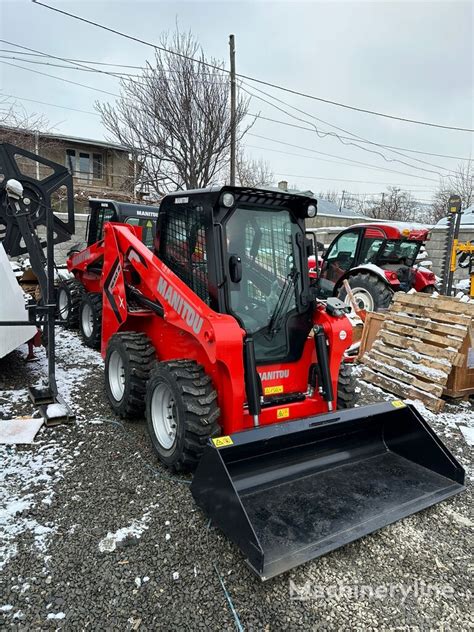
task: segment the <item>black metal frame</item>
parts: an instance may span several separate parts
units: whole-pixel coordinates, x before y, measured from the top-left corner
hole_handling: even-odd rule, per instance
[[[0,184],[0,219],[7,229],[3,245],[7,254],[11,257],[28,252],[32,269],[38,280],[42,296],[42,304],[29,306],[29,321],[0,321],[0,326],[35,325],[42,328],[47,337],[48,374],[46,387],[41,389],[30,387],[29,394],[34,404],[38,405],[47,425],[54,425],[71,420],[75,417],[58,392],[55,372],[55,322],[56,306],[54,282],[54,245],[69,240],[74,231],[74,219],[72,178],[67,169],[63,166],[38,156],[13,145],[0,143],[0,172],[3,178]],[[53,170],[53,174],[41,180],[22,174],[16,161],[16,156],[27,158]],[[55,216],[51,204],[51,197],[61,186],[66,186],[68,193],[68,221],[64,222]],[[28,205],[25,194],[19,197],[8,193],[6,186],[9,179],[18,180],[31,197]],[[66,412],[63,416],[48,417],[47,406],[53,403],[61,404]],[[38,226],[46,226],[46,241],[40,239],[37,230]],[[46,245],[46,257],[43,249]]]

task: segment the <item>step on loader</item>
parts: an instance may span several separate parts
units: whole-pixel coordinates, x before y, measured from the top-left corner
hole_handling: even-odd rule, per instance
[[[102,352],[105,362],[105,387],[112,409],[125,418],[146,416],[150,439],[160,461],[176,471],[194,471],[191,490],[196,502],[220,529],[239,547],[249,564],[261,579],[270,578],[462,491],[465,472],[413,407],[397,401],[355,408],[355,382],[342,356],[351,342],[351,328],[344,303],[333,296],[322,303],[310,283],[307,261],[312,249],[304,231],[305,218],[316,215],[317,200],[284,192],[226,186],[171,194],[162,199],[154,252],[142,245],[139,228],[110,223],[105,226],[104,261],[101,282],[103,291]]]

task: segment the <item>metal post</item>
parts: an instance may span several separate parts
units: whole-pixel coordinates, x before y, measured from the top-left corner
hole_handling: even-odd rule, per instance
[[[342,194],[340,203],[339,208],[339,210],[340,212],[343,206],[345,193],[345,190],[342,190]]]
[[[229,37],[230,59],[230,100],[231,118],[230,122],[231,126],[230,135],[230,182],[231,186],[235,186],[236,180],[236,92],[235,69],[235,38],[232,33]]]

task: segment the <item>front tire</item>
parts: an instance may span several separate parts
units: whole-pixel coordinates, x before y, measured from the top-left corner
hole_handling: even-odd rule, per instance
[[[348,283],[352,290],[356,302],[360,308],[369,311],[378,311],[388,308],[393,298],[393,292],[390,288],[387,283],[377,276],[369,273],[358,273],[348,277]],[[344,286],[341,286],[338,291],[338,298],[343,301],[348,305],[351,305],[350,301]]]
[[[71,329],[77,329],[79,322],[79,311],[82,298],[85,292],[85,289],[81,282],[75,279],[68,279],[60,284],[57,291],[57,309],[58,317],[62,325]]]
[[[356,382],[352,367],[349,363],[341,363],[338,380],[337,403],[337,409],[344,409],[353,408],[357,402],[358,398],[358,394],[356,391]]]
[[[94,349],[100,349],[101,343],[102,313],[102,294],[98,293],[83,294],[80,306],[79,313],[79,330],[86,345]]]
[[[175,471],[191,471],[195,469],[203,453],[209,438],[220,435],[220,428],[218,421],[220,413],[217,403],[217,394],[213,387],[211,379],[206,374],[202,366],[193,361],[181,360],[159,363],[153,370],[147,385],[146,402],[146,414],[148,430],[153,447],[162,462]]]
[[[111,337],[107,347],[105,362],[105,388],[108,400],[115,413],[124,418],[139,418],[144,416],[146,386],[152,368],[156,361],[155,351],[149,338],[143,333],[124,332],[115,334]]]

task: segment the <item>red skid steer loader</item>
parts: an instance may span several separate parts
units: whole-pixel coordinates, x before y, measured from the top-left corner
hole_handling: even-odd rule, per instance
[[[310,283],[307,264],[310,246],[304,232],[305,217],[316,214],[316,199],[279,192],[229,186],[167,195],[161,203],[155,253],[141,243],[139,228],[110,223],[105,228],[104,264],[102,277],[103,299],[102,353],[105,358],[106,391],[113,410],[125,417],[141,417],[145,411],[151,441],[160,461],[175,470],[195,470],[191,491],[197,503],[239,548],[260,579],[267,579],[462,491],[465,472],[414,408],[398,401],[354,409],[355,384],[341,358],[351,339],[351,326],[345,314],[346,306],[336,297],[320,303]]]

